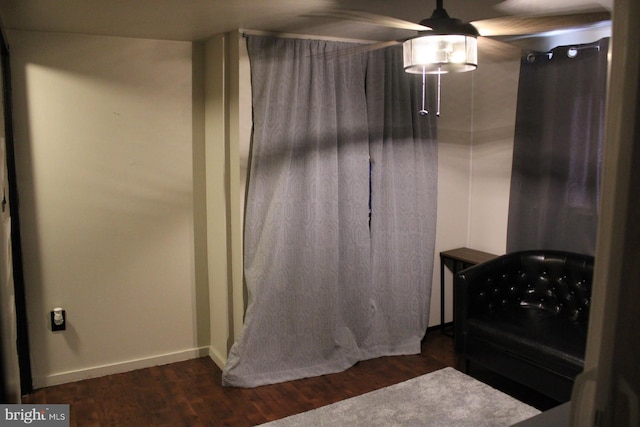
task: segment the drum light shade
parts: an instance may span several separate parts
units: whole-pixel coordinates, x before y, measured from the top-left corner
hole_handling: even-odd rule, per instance
[[[409,73],[420,74],[424,73],[431,74],[442,74],[452,72],[464,72],[476,69],[477,65],[477,39],[475,35],[452,34],[427,34],[407,40],[403,44],[404,70]]]

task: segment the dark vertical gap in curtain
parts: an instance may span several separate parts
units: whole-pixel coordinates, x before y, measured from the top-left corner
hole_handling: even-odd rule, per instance
[[[418,278],[432,273],[428,255],[433,253],[437,181],[437,149],[434,136],[436,124],[434,115],[424,117],[419,115],[421,96],[421,77],[406,74],[402,67],[402,50],[398,48],[373,53],[385,59],[374,63],[369,67],[368,82],[368,115],[370,119],[369,143],[374,172],[372,179],[373,206],[371,251],[372,263],[372,286],[377,294],[377,299],[385,302],[394,309],[373,314],[381,331],[393,324],[397,330],[404,328],[406,333],[387,334],[385,338],[390,345],[400,342],[411,343],[419,348],[419,342],[426,329],[424,313],[428,314],[430,292],[425,289],[427,280]],[[408,291],[418,297],[410,301],[400,295]],[[415,335],[408,339],[407,334],[415,334],[421,330],[420,338]],[[434,98],[430,97],[429,104],[434,106]],[[420,242],[415,236],[424,236]],[[428,85],[433,88],[433,78]],[[392,319],[387,313],[395,313]]]
[[[608,38],[592,44],[558,47],[547,53],[533,53],[522,58],[518,93],[507,239],[507,252],[530,249],[555,249],[590,254],[595,253],[595,242],[604,123]]]

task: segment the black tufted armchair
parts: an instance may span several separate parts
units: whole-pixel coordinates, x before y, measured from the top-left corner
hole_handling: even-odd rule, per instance
[[[539,391],[561,402],[569,400],[575,376],[583,370],[593,272],[593,257],[561,251],[537,250],[511,253],[465,270],[457,274],[454,280],[455,292],[455,336],[456,346],[468,372],[471,363],[476,363]]]

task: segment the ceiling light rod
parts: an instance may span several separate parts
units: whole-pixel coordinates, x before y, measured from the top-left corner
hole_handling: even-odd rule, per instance
[[[428,115],[428,110],[426,110],[426,104],[425,100],[426,96],[426,72],[422,72],[422,107],[420,111],[419,112],[420,115],[424,116]]]
[[[442,73],[438,73],[437,76],[437,106],[436,117],[440,117],[441,96],[441,77]]]
[[[426,77],[427,73],[423,71],[422,76],[422,107],[419,113],[421,116],[425,116],[429,114],[429,112],[426,108],[426,101],[425,101],[427,94]],[[437,73],[437,90],[436,101],[437,105],[436,116],[440,118],[441,93],[441,73]]]

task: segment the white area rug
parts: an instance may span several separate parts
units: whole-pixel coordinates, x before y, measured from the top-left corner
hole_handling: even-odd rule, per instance
[[[455,427],[508,426],[536,415],[541,412],[483,383],[452,368],[448,367],[407,381],[316,409],[261,425],[270,427],[309,426],[386,426],[424,426]]]

